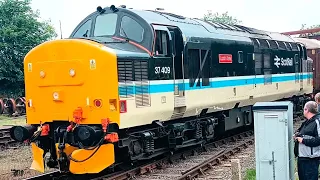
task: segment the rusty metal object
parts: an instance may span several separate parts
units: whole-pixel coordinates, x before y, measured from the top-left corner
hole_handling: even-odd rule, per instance
[[[304,34],[309,33],[313,33],[320,32],[320,28],[315,28],[313,29],[299,30],[298,31],[284,32],[281,34],[289,35]]]
[[[18,114],[18,115],[22,115],[26,113],[26,103],[24,98],[18,98],[15,100],[16,104],[16,110]]]
[[[195,155],[197,150],[199,151],[201,149],[203,150],[203,148],[196,148],[197,149],[193,149],[185,151],[181,153],[173,154],[172,156],[168,156],[155,162],[132,169],[128,171],[123,172],[113,176],[108,175],[107,177],[100,177],[96,179],[120,180],[134,178],[138,175],[149,173],[154,169],[158,169],[162,168],[162,164],[165,163],[170,163],[170,160],[177,159],[182,159],[186,157],[186,155]],[[242,139],[245,135],[246,134],[253,134],[253,131],[249,131],[251,132],[241,133],[241,134],[229,137],[208,144],[205,146],[212,146],[216,145],[218,147],[222,145],[224,145],[228,142],[232,142],[232,139]],[[210,163],[209,168],[215,165],[220,164],[222,160],[222,156],[218,156],[218,158],[214,158],[215,163]],[[224,155],[228,155],[229,152],[230,154],[230,150],[225,152],[221,154]],[[218,153],[219,154],[220,150]]]
[[[249,139],[240,144],[233,148],[230,148],[218,153],[218,154],[207,160],[181,173],[183,175],[178,178],[179,180],[188,179],[192,179],[196,177],[201,174],[204,175],[204,171],[211,169],[212,169],[212,166],[217,165],[217,160],[221,162],[221,159],[228,159],[230,155],[232,155],[236,152],[238,152],[241,148],[245,148],[245,144],[249,143],[251,140],[251,142],[255,140],[254,139],[253,137]]]
[[[11,115],[16,112],[16,104],[14,99],[13,98],[10,98],[6,99],[6,100],[4,104],[4,108],[6,113],[10,115]]]
[[[4,110],[4,103],[2,99],[0,99],[0,115],[3,114]]]
[[[11,116],[18,116],[25,115],[26,111],[26,101],[25,97],[20,97],[15,99],[13,98],[4,98],[0,99],[0,115],[3,114],[5,114]]]

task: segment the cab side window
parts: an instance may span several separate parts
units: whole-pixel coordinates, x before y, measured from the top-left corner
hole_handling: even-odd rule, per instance
[[[80,27],[76,32],[73,37],[79,38],[82,37],[86,37],[90,36],[90,33],[92,22],[91,18],[90,20],[87,20],[84,24],[83,23]]]
[[[169,56],[169,37],[166,31],[164,31],[156,30],[156,34],[155,47],[155,52],[154,52],[156,56]]]

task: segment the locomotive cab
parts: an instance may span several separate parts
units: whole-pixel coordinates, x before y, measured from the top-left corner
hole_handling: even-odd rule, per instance
[[[183,35],[179,27],[172,25],[161,25],[153,23],[150,24],[138,15],[142,15],[140,11],[130,10],[130,11],[124,8],[116,8],[113,5],[109,8],[101,9],[101,7],[97,7],[97,12],[93,13],[87,17],[81,22],[79,24],[71,34],[70,38],[84,38],[99,42],[115,50],[118,59],[131,59],[142,58],[149,59],[149,63],[154,70],[154,73],[149,74],[149,80],[158,80],[174,78],[177,79],[183,79],[183,60],[184,44]],[[150,17],[151,19],[156,17]],[[119,82],[121,81],[119,76]]]
[[[44,172],[44,155],[49,152],[50,156],[47,165],[55,168],[58,164],[61,170],[77,174],[92,173],[97,173],[115,163],[114,143],[119,139],[117,132],[120,127],[131,126],[127,123],[120,124],[120,113],[126,111],[120,101],[121,91],[118,84],[122,82],[123,76],[118,70],[120,60],[132,59],[148,59],[148,64],[154,66],[154,73],[148,74],[146,79],[167,79],[173,76],[173,58],[177,67],[176,74],[181,74],[182,70],[183,42],[181,31],[175,27],[168,28],[164,26],[148,24],[144,19],[132,12],[122,8],[118,9],[114,7],[103,9],[98,6],[97,11],[88,16],[77,26],[68,39],[56,40],[44,43],[32,49],[26,56],[24,62],[25,72],[27,107],[27,127],[12,127],[11,132],[12,138],[20,141],[31,140],[34,159],[32,165],[33,169]],[[103,154],[108,151],[108,155]]]

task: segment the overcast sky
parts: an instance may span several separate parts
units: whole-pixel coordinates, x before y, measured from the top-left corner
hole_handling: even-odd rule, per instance
[[[43,19],[51,19],[52,23],[56,29],[56,31],[60,37],[59,19],[61,20],[63,37],[68,37],[73,30],[80,21],[89,14],[96,10],[97,6],[107,7],[113,4],[117,7],[120,5],[125,5],[129,8],[146,9],[164,8],[166,12],[174,13],[189,17],[195,17],[200,18],[209,10],[221,13],[227,11],[233,16],[241,20],[243,25],[259,29],[277,32],[281,32],[298,30],[301,28],[301,24],[307,24],[307,26],[316,24],[320,24],[320,15],[319,11],[320,5],[320,0],[204,0],[188,1],[194,3],[186,3],[186,0],[130,0],[33,0],[32,7],[39,10],[40,14]]]

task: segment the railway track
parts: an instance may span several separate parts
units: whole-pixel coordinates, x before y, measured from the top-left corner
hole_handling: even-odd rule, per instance
[[[250,146],[254,144],[254,133],[252,129],[248,131],[244,132],[212,142],[203,146],[189,149],[182,152],[178,152],[150,162],[126,169],[107,174],[98,174],[93,176],[69,175],[62,175],[56,171],[54,172],[36,176],[28,179],[29,180],[56,179],[80,179],[103,180],[114,180],[135,179],[139,179],[143,180],[148,179],[170,179],[185,180],[197,178],[201,176],[205,176],[205,172],[215,168],[213,167],[220,164],[225,160],[226,160]],[[298,115],[294,120],[294,131],[302,124],[302,119]]]
[[[92,176],[70,175],[62,175],[55,171],[55,172],[44,174],[29,178],[28,180],[56,179],[80,179],[103,180],[120,180],[136,178],[141,175],[152,173],[152,171],[157,170],[170,169],[170,166],[174,165],[173,161],[185,160],[189,157],[197,155],[197,153],[204,153],[203,156],[206,156],[208,160],[187,170],[182,173],[180,177],[176,176],[180,179],[188,179],[197,175],[197,173],[218,164],[224,159],[228,158],[234,154],[254,143],[254,134],[252,130],[250,130],[245,132],[228,137],[205,145],[201,147],[191,148],[188,150],[182,152],[178,152],[154,161],[143,164],[133,168],[128,168],[128,169],[105,175],[101,174],[96,175]],[[176,175],[172,175],[173,178]]]
[[[8,126],[0,128],[0,148],[1,150],[11,148],[16,148],[20,145],[25,145],[28,143],[23,143],[17,142],[10,137],[10,128],[13,126]]]
[[[165,158],[156,162],[151,163],[134,169],[128,172],[126,172],[110,177],[103,177],[102,179],[115,180],[130,179],[134,178],[139,179],[181,179],[179,180],[187,179],[191,179],[203,173],[205,170],[210,169],[214,166],[221,163],[222,160],[227,159],[231,156],[245,148],[249,145],[254,143],[254,134],[252,130],[222,139],[212,143],[206,145],[201,148],[193,149],[186,152],[178,153],[174,156]],[[145,177],[138,177],[142,175]],[[101,178],[97,178],[96,180]]]
[[[9,127],[0,128],[0,147],[1,149],[5,149],[11,147],[13,147],[11,146],[17,143],[10,137],[10,127],[12,126],[7,126]]]

